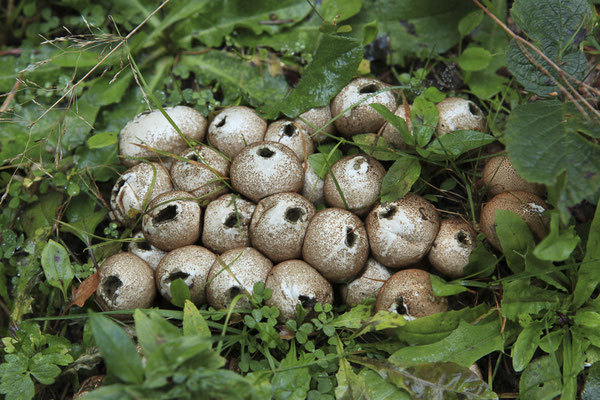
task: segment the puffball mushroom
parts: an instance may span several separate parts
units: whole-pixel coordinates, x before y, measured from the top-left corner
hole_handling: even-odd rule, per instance
[[[381,136],[391,145],[396,148],[403,150],[407,150],[411,148],[404,140],[397,129],[393,125],[388,122],[387,121]],[[396,110],[394,114],[407,122],[408,131],[412,136],[412,124],[410,118],[407,121],[407,111],[410,117],[411,107],[410,105],[400,104]]]
[[[382,164],[374,158],[364,154],[356,154],[344,157],[336,162],[331,168],[324,181],[324,194],[326,203],[331,206],[341,208],[345,208],[344,202],[341,196],[340,191],[342,192],[349,210],[359,216],[363,216],[367,214],[380,195],[382,181],[386,171]],[[332,174],[335,178],[335,182],[332,176]]]
[[[487,190],[486,195],[490,198],[500,193],[508,191],[523,191],[532,193],[540,197],[544,195],[545,191],[545,186],[527,181],[519,175],[506,155],[498,155],[488,159],[482,173],[482,181]]]
[[[113,255],[104,260],[99,269],[99,276],[100,282],[96,294],[96,298],[103,309],[111,311],[140,308],[147,308],[151,306],[156,296],[156,291],[154,277],[154,272],[148,264],[136,255],[128,252],[122,252]]]
[[[232,160],[245,146],[262,141],[267,127],[267,122],[262,118],[256,114],[255,110],[244,106],[233,106],[225,109],[219,113],[211,123],[208,129],[208,139],[209,143]]]
[[[341,286],[340,293],[344,303],[351,307],[361,303],[363,301],[370,297],[375,296],[383,285],[392,275],[388,269],[372,257],[369,257],[365,266],[359,275],[355,279],[348,283]]]
[[[130,242],[128,245],[128,251],[134,254],[142,259],[147,262],[150,267],[155,270],[158,265],[163,257],[168,253],[150,244],[144,237],[142,232],[138,230],[132,237],[135,241]]]
[[[280,314],[278,319],[281,323],[290,320],[295,320],[297,317],[296,305],[299,304],[310,312],[316,303],[327,304],[332,304],[333,300],[333,290],[331,284],[315,269],[304,261],[298,260],[288,260],[276,265],[270,271],[266,280],[265,287],[272,290],[272,295],[270,299],[266,300],[266,305],[279,308]]]
[[[144,215],[142,222],[142,232],[149,243],[163,250],[169,251],[183,246],[195,243],[200,236],[202,210],[198,204],[198,200],[187,192],[177,191],[171,191],[163,194],[155,198],[150,204],[148,208],[148,212]]]
[[[271,261],[254,248],[247,247],[230,250],[217,257],[209,273],[207,280],[206,292],[208,304],[217,309],[224,309],[229,307],[232,301],[237,295],[245,293],[252,295],[254,284],[258,282],[265,282],[269,272],[274,265]],[[235,304],[237,308],[246,308],[250,307],[250,302],[245,296]]]
[[[279,120],[271,123],[268,127],[264,137],[264,141],[278,142],[287,146],[294,151],[294,152],[300,160],[306,160],[314,151],[314,143],[305,130],[296,122],[288,120]]]
[[[324,180],[321,179],[313,169],[309,162],[305,161],[302,165],[304,172],[304,177],[303,186],[301,192],[302,195],[314,204],[325,204],[324,193]]]
[[[486,123],[485,116],[479,107],[472,101],[457,97],[449,97],[437,104],[439,117],[436,129],[436,133],[440,136],[444,134],[458,130],[467,130],[484,131]]]
[[[373,96],[372,95],[377,92],[386,88],[386,86],[383,82],[370,78],[357,78],[353,80],[336,95],[331,104],[331,114],[338,117],[335,121],[335,126],[338,132],[347,137],[362,133],[373,133],[378,131],[381,126],[385,123],[385,118],[369,105],[372,104],[383,104],[389,111],[394,112],[397,108],[397,101],[395,95],[390,91],[385,91]],[[362,101],[362,103],[347,111],[347,109]]]
[[[299,126],[305,130],[315,143],[321,143],[326,141],[330,137],[326,134],[333,135],[335,132],[335,127],[334,123],[329,123],[332,119],[331,109],[329,105],[321,107],[313,108],[301,114],[294,120]],[[322,130],[317,133],[320,128]]]
[[[496,211],[500,209],[504,210],[508,210],[518,215],[529,227],[534,234],[539,238],[544,238],[548,233],[548,217],[541,215],[547,208],[546,203],[540,198],[532,193],[521,191],[507,191],[499,194],[492,198],[483,208],[480,217],[479,225],[481,230],[485,235],[488,240],[496,249],[501,250],[501,245],[498,237],[496,233],[495,218]]]
[[[213,264],[216,259],[216,255],[209,250],[203,247],[194,245],[188,245],[173,250],[166,255],[161,261],[156,270],[155,278],[158,289],[161,294],[166,300],[171,301],[172,297],[171,290],[171,283],[178,279],[182,279],[188,287],[190,292],[190,300],[197,305],[203,305],[206,301],[205,288],[209,272]]]
[[[156,153],[149,149],[138,146],[139,144],[152,148],[175,154],[187,147],[187,143],[159,110],[149,111],[138,115],[131,121],[126,124],[119,134],[119,154],[124,165],[130,168],[141,161],[133,158],[144,158],[151,159],[159,157]],[[207,122],[203,115],[194,109],[186,106],[175,106],[164,109],[184,136],[190,141],[202,142],[206,135]]]
[[[327,279],[331,282],[340,282],[349,280],[358,274],[365,264],[369,253],[369,244],[366,230],[362,221],[355,215],[349,211],[337,208],[328,208],[318,212],[311,221],[307,229],[302,249],[303,259],[317,270]]]
[[[408,320],[412,320],[418,318],[446,311],[448,307],[446,298],[434,296],[429,274],[425,271],[418,269],[406,269],[397,272],[382,286],[377,296],[375,308],[377,312],[384,310],[402,315]]]
[[[300,258],[304,239],[307,228],[316,211],[314,205],[301,195],[294,193],[280,193],[262,199],[257,205],[253,215],[249,229],[250,238],[253,247],[260,251],[275,263],[294,258]]]
[[[174,162],[170,169],[171,176],[176,189],[190,193],[194,196],[206,201],[211,201],[226,193],[228,189],[223,182],[229,175],[230,162],[223,156],[216,151],[205,145],[200,145],[193,148],[187,148],[178,155],[186,160],[178,160]]]
[[[391,268],[400,268],[413,264],[423,258],[429,250],[437,234],[440,224],[440,217],[434,206],[423,198],[415,194],[410,193],[395,202],[379,204],[370,212],[366,219],[366,224],[372,255],[385,266]]]
[[[275,142],[260,142],[246,147],[236,156],[231,165],[230,173],[231,183],[234,188],[242,194],[255,202],[273,194],[285,192],[297,192],[302,188],[304,173],[300,160],[292,150],[283,144]]]
[[[464,276],[463,269],[468,264],[470,255],[475,248],[477,243],[477,237],[476,233],[469,223],[460,218],[453,217],[448,219],[442,220],[440,226],[438,233],[428,254],[428,258],[432,266],[438,271],[444,275],[451,278],[458,278]]]
[[[136,222],[139,216],[145,211],[148,204],[157,196],[161,194],[172,190],[172,184],[167,170],[161,165],[157,163],[140,163],[130,168],[121,175],[113,187],[111,194],[111,204],[112,210],[110,214],[111,218],[126,226],[132,227]]]
[[[232,194],[228,194],[222,196],[208,204],[204,216],[204,223],[202,235],[202,244],[215,252],[220,254],[232,249],[240,247],[246,247],[250,246],[249,227],[256,205],[251,202]]]

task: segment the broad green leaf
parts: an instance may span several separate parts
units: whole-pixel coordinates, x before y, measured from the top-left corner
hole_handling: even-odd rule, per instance
[[[348,311],[335,317],[329,324],[335,328],[342,327],[350,329],[358,329],[368,321],[371,316],[373,312],[373,306],[371,305],[360,304],[353,307]]]
[[[190,300],[191,297],[189,288],[183,279],[179,278],[174,280],[170,283],[171,301],[175,306],[179,307],[183,307],[186,300]]]
[[[1,393],[6,395],[5,400],[29,400],[34,398],[35,394],[35,389],[34,384],[29,374],[20,374],[7,378],[2,377],[2,381],[0,384],[0,393]]]
[[[492,136],[482,132],[467,130],[459,130],[440,136],[433,140],[431,144],[427,146],[427,150],[439,156],[433,156],[432,159],[438,159],[440,155],[445,159],[454,159],[469,151],[482,147],[497,140]]]
[[[415,158],[403,157],[394,162],[382,180],[381,193],[381,202],[392,202],[402,198],[405,194],[409,192],[413,184],[416,182],[420,175],[421,171],[421,167],[419,161]]]
[[[57,365],[50,363],[37,363],[39,364],[30,365],[30,371],[32,375],[36,378],[36,380],[45,385],[49,385],[54,383],[56,377],[61,374],[61,369]]]
[[[496,256],[488,250],[487,250],[482,241],[478,241],[477,246],[471,253],[469,257],[469,263],[463,269],[465,276],[469,276],[473,275],[486,277],[491,275],[494,271],[498,260]]]
[[[388,400],[411,400],[410,394],[406,391],[389,382],[376,372],[370,369],[364,368],[358,375],[359,379],[365,383],[365,389],[364,393],[369,397],[364,397],[356,396],[350,399],[358,399],[362,398]]]
[[[89,311],[89,321],[95,343],[100,349],[102,355],[107,365],[108,372],[117,379],[125,383],[135,384],[143,382],[143,369],[140,357],[134,344],[130,337],[115,323],[103,315]]]
[[[364,48],[360,42],[352,38],[328,34],[323,34],[311,61],[305,69],[301,78],[297,85],[282,102],[272,103],[275,109],[266,109],[266,118],[275,117],[280,109],[287,117],[294,117],[312,108],[328,105],[333,97],[352,79],[362,58]]]
[[[428,100],[423,96],[418,96],[414,101],[411,110],[412,133],[415,138],[417,146],[423,148],[430,142],[438,123],[438,110],[435,104]]]
[[[575,231],[575,227],[571,226],[565,230],[561,232],[559,226],[560,220],[560,216],[558,212],[553,212],[551,215],[549,235],[540,242],[536,247],[533,252],[536,257],[543,260],[554,261],[564,261],[569,257],[581,240]]]
[[[143,311],[138,309],[134,313],[134,318],[138,342],[142,348],[143,352],[147,356],[157,351],[161,344],[168,340],[177,338],[181,336],[179,330],[161,317],[154,311],[152,311],[149,318]]]
[[[69,255],[64,247],[58,243],[50,239],[42,251],[41,264],[47,281],[50,285],[60,289],[63,294],[65,301],[67,298],[67,291],[74,276],[74,273],[70,262]]]
[[[343,155],[341,151],[336,146],[322,145],[318,147],[319,153],[316,153],[309,156],[308,159],[309,164],[313,170],[319,177],[319,178],[324,180],[331,166],[340,159],[341,159]]]
[[[381,104],[369,104],[369,106],[373,108],[380,114],[385,118],[385,120],[397,129],[400,135],[406,144],[410,146],[415,146],[415,139],[410,132],[408,128],[407,122],[402,118],[396,115]]]
[[[542,322],[535,321],[522,330],[513,346],[512,353],[512,362],[514,370],[518,372],[522,371],[527,367],[539,345],[541,333],[544,326]]]
[[[79,50],[57,49],[57,52],[51,60],[52,63],[61,67],[80,68],[90,68],[95,66],[106,55],[90,50]],[[108,65],[115,61],[118,62],[118,58],[113,53],[105,63]]]
[[[462,54],[458,58],[458,63],[461,68],[466,71],[479,71],[485,69],[489,65],[492,60],[492,56],[489,51],[483,48],[479,47],[470,47],[465,49]]]
[[[116,144],[99,149],[90,149],[86,146],[79,146],[75,152],[73,157],[79,168],[89,170],[94,178],[99,181],[105,182],[117,179],[117,174],[114,168],[114,165],[118,165],[120,161],[117,156],[117,145]]]
[[[579,50],[579,45],[591,30],[593,21],[595,17],[591,4],[586,0],[572,0],[568,1],[554,0],[518,0],[512,5],[511,14],[517,24],[526,34],[530,39],[532,43],[564,71],[574,76],[578,79],[582,79],[587,67],[587,62],[583,52]],[[514,38],[510,45],[506,56],[509,69],[526,90],[541,95],[547,95],[552,92],[559,92],[558,86],[537,66],[541,66],[557,80],[561,81],[559,73],[529,47],[523,46],[529,56],[525,55]],[[535,63],[530,62],[529,58],[533,58]]]
[[[187,336],[188,335],[199,335],[208,337],[212,336],[210,330],[203,316],[192,302],[186,299],[184,306],[183,317],[183,334]]]
[[[545,310],[551,312],[557,310],[564,300],[564,296],[560,292],[544,289],[531,285],[529,279],[520,278],[503,285],[502,315],[513,321],[517,321],[520,314],[528,314],[534,316]]]
[[[427,363],[409,366],[403,365],[394,361],[389,361],[358,357],[349,357],[350,361],[366,366],[386,377],[388,381],[408,391],[413,399],[420,399],[424,400],[433,399],[454,399],[458,398],[477,399],[498,399],[497,395],[491,391],[488,385],[467,368],[453,363]]]
[[[555,358],[551,356],[542,356],[532,361],[525,369],[521,377],[519,384],[519,392],[522,400],[551,400],[560,395],[562,387],[560,370]]]
[[[586,245],[586,252],[583,260],[579,268],[577,281],[573,296],[573,309],[577,309],[587,301],[594,291],[600,281],[600,202],[596,208],[595,215],[589,230],[589,234]]]
[[[361,397],[364,394],[366,382],[356,374],[348,361],[342,356],[339,361],[339,368],[336,374],[337,386],[335,390],[336,399],[350,400]]]
[[[180,60],[181,64],[193,70],[197,79],[205,85],[218,82],[224,93],[224,103],[229,104],[242,97],[253,106],[279,103],[287,91],[288,86],[283,75],[272,77],[269,73],[230,53],[213,50],[203,54],[182,56]]]
[[[362,4],[362,0],[323,0],[321,7],[321,14],[323,18],[327,22],[332,22],[335,18],[339,22],[343,21],[355,15],[360,11]],[[339,15],[339,18],[336,17]]]
[[[585,380],[584,386],[583,390],[581,394],[581,400],[594,400],[600,398],[600,362],[595,362],[588,370],[588,374]]]
[[[96,105],[103,106],[120,102],[133,80],[133,72],[129,69],[119,74],[116,78],[113,76],[104,76],[91,81],[86,84],[87,90],[86,94],[89,101]]]
[[[484,17],[483,11],[477,10],[468,14],[461,19],[458,24],[458,28],[460,35],[464,37],[469,34],[483,21]]]
[[[406,365],[414,365],[431,362],[453,362],[466,368],[482,357],[494,351],[503,349],[505,339],[501,331],[501,321],[495,316],[494,319],[487,318],[474,325],[460,320],[458,328],[445,338],[435,343],[423,345],[405,347],[392,354],[389,359],[394,363]]]
[[[34,238],[36,230],[42,228],[49,228],[56,222],[56,213],[62,202],[63,198],[61,194],[57,192],[50,192],[40,197],[40,200],[27,208],[20,219],[22,229],[30,239]]]
[[[566,332],[563,341],[563,386],[561,394],[561,400],[576,400],[578,389],[577,377],[584,368],[585,358],[585,351],[590,344],[588,341],[576,335],[576,332],[570,331],[568,326],[562,329]]]
[[[362,151],[380,161],[390,161],[399,159],[401,156],[389,145],[384,137],[373,134],[359,134],[352,137],[353,142],[357,144]]]
[[[108,212],[104,207],[95,212],[96,204],[96,200],[87,194],[83,194],[73,198],[69,204],[66,213],[68,224],[62,226],[62,232],[69,232],[75,235],[86,245],[91,242],[90,235],[93,235],[97,227],[105,218]]]
[[[571,283],[570,279],[551,262],[549,261],[541,260],[535,256],[529,246],[525,258],[525,270],[530,276],[535,277],[566,293],[568,291],[567,287],[570,287]]]
[[[461,293],[467,291],[467,288],[461,285],[457,284],[448,283],[442,278],[436,275],[430,274],[430,278],[433,290],[434,296],[450,296]]]
[[[87,143],[88,148],[93,149],[103,148],[112,145],[116,144],[118,140],[118,132],[102,132],[92,136],[88,138]]]
[[[411,321],[407,321],[404,325],[393,329],[399,340],[403,341],[412,345],[416,345],[431,344],[440,341],[448,336],[457,329],[461,321],[471,323],[485,315],[489,311],[489,307],[484,303],[472,308],[468,307],[458,310],[453,310],[422,317]]]
[[[558,207],[567,207],[578,203],[587,198],[594,198],[600,190],[600,145],[592,142],[585,136],[600,133],[600,126],[591,122],[587,123],[577,109],[571,104],[553,100],[538,101],[517,107],[508,118],[505,135],[506,148],[511,162],[520,176],[529,181],[553,186],[560,179],[564,179],[565,187],[558,200]]]
[[[535,242],[532,234],[528,226],[519,216],[512,212],[507,210],[497,209],[495,215],[495,229],[501,244],[509,268],[515,273],[523,272],[525,269],[525,257],[528,247],[533,247]]]
[[[271,383],[272,385],[272,399],[277,400],[289,399],[296,400],[301,400],[305,399],[310,387],[311,376],[308,367],[298,367],[301,362],[296,357],[295,347],[293,345],[288,353],[281,363],[281,367],[296,367],[274,373]]]

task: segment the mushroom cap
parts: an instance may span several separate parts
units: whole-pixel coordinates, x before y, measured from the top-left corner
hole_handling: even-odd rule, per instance
[[[231,183],[234,188],[242,194],[255,202],[273,194],[285,192],[297,192],[302,188],[304,173],[300,160],[292,150],[283,144],[275,142],[259,142],[246,147],[235,157],[232,163],[230,173]]]
[[[428,258],[432,266],[438,271],[444,275],[453,278],[458,278],[464,276],[463,269],[468,264],[470,255],[475,248],[477,243],[477,234],[470,224],[462,219],[454,217],[447,219],[441,221],[440,227],[438,233],[428,254]]]
[[[501,250],[501,245],[496,233],[495,226],[495,214],[497,209],[507,210],[511,211],[517,215],[526,222],[532,232],[539,238],[544,238],[548,233],[548,217],[541,215],[547,208],[547,204],[540,198],[532,193],[521,191],[507,191],[499,194],[492,198],[483,208],[480,217],[479,225],[481,230],[485,235],[488,240],[496,249]]]
[[[360,216],[366,215],[377,201],[380,195],[382,181],[386,171],[382,164],[374,158],[362,153],[344,157],[336,162],[331,168],[324,181],[324,194],[327,204],[334,207],[345,208],[338,186],[343,194],[350,211]],[[331,174],[333,174],[338,184],[337,186]]]
[[[367,230],[373,256],[384,265],[390,268],[399,268],[413,264],[423,258],[431,246],[437,234],[440,224],[440,217],[434,206],[422,197],[409,193],[402,198],[394,202],[377,205],[369,214],[366,219]]]
[[[120,310],[140,308],[147,308],[151,306],[156,296],[156,290],[154,280],[154,272],[148,264],[139,257],[129,252],[121,252],[108,257],[101,265],[99,269],[99,274],[100,282],[96,294],[97,300],[102,307],[107,310]]]
[[[383,285],[392,275],[388,269],[372,257],[369,257],[364,268],[356,278],[350,282],[341,286],[340,289],[340,293],[344,303],[351,307],[361,303],[361,302],[370,297],[375,296]]]
[[[209,271],[216,259],[216,255],[209,250],[203,247],[194,245],[188,245],[171,251],[162,259],[155,272],[156,284],[161,295],[170,302],[172,298],[170,287],[173,281],[180,278],[184,280],[190,291],[190,297],[192,302],[197,305],[203,305],[206,301],[205,288]]]
[[[331,104],[331,112],[333,116],[337,116],[342,113],[335,121],[335,126],[338,132],[347,137],[362,133],[366,133],[377,132],[380,127],[385,123],[385,119],[376,110],[369,106],[369,104],[382,104],[393,113],[397,108],[397,101],[392,91],[388,91],[380,93],[364,101],[348,111],[346,109],[379,91],[386,88],[388,86],[379,80],[368,78],[357,78],[353,80],[336,95]]]
[[[266,305],[271,307],[275,306],[279,309],[280,313],[278,320],[282,322],[290,320],[295,320],[297,316],[296,306],[300,303],[306,309],[311,310],[317,302],[324,304],[332,304],[333,300],[333,290],[331,284],[315,269],[304,261],[298,260],[288,260],[278,264],[271,269],[266,280],[265,286],[273,291],[271,298],[266,301]]]
[[[404,315],[406,319],[410,320],[446,311],[448,307],[447,298],[434,296],[429,274],[425,271],[418,269],[406,269],[397,272],[382,286],[378,293],[375,307],[377,312],[384,310]]]
[[[365,265],[369,252],[369,244],[366,230],[363,223],[357,216],[346,210],[335,208],[327,208],[316,213],[308,226],[304,240],[302,251],[303,259],[317,270],[327,279],[331,282],[340,282],[349,280],[356,276]]]
[[[458,130],[466,130],[485,131],[486,120],[484,115],[480,108],[472,101],[463,99],[458,97],[448,97],[437,104],[439,116],[438,123],[436,130],[437,134],[441,135]]]
[[[296,193],[280,193],[262,199],[257,205],[250,224],[249,231],[252,246],[261,252],[274,262],[279,262],[290,259],[301,257],[302,246],[307,228],[316,211],[314,205],[304,197]]]
[[[287,146],[294,151],[299,160],[304,160],[308,158],[308,156],[314,153],[314,142],[303,128],[297,122],[285,119],[272,122],[268,127],[264,136],[264,141],[278,142]]]
[[[245,293],[249,294],[253,293],[253,287],[256,282],[265,282],[269,272],[274,265],[271,261],[254,248],[247,247],[230,250],[217,257],[209,273],[206,290],[207,300],[208,304],[217,309],[223,309],[228,308],[232,301],[238,294]],[[236,308],[246,308],[250,307],[250,303],[247,298],[243,298],[236,303]]]
[[[500,193],[508,191],[527,191],[540,197],[545,194],[545,189],[544,185],[528,182],[519,175],[506,155],[500,155],[489,158],[483,170],[482,177],[483,185],[488,188],[486,195],[490,198]]]
[[[195,197],[186,192],[180,191],[171,191],[158,196],[150,204],[148,208],[149,211],[144,215],[142,223],[142,231],[146,239],[153,245],[163,250],[169,251],[183,246],[195,243],[200,236],[202,211]]]
[[[304,171],[304,177],[303,186],[301,192],[302,195],[314,204],[325,204],[324,193],[324,180],[321,180],[308,161],[306,161],[302,164]]]
[[[111,217],[123,225],[131,227],[135,224],[138,219],[139,215],[145,211],[148,204],[157,196],[161,194],[172,190],[172,186],[168,171],[162,165],[155,163],[140,163],[130,168],[120,176],[113,187],[111,194]]]
[[[155,271],[162,258],[168,253],[148,243],[144,237],[142,232],[138,230],[132,237],[134,239],[138,239],[138,240],[129,242],[128,247],[128,251],[144,260]]]
[[[208,204],[204,216],[204,223],[202,237],[202,241],[203,245],[215,252],[220,254],[235,248],[250,246],[249,227],[256,205],[235,195],[229,194],[222,196]]]
[[[206,201],[211,201],[226,193],[228,189],[223,182],[229,175],[230,162],[223,156],[216,151],[205,145],[200,145],[193,148],[184,149],[179,155],[189,161],[176,160],[173,164],[170,169],[171,176],[176,189],[190,193],[194,196]]]
[[[251,108],[243,106],[233,106],[225,109],[220,112],[211,123],[208,129],[208,139],[209,143],[232,160],[244,147],[253,143],[262,141],[267,127],[267,122],[262,118]]]
[[[326,141],[330,138],[327,134],[333,135],[335,132],[335,127],[334,123],[327,124],[332,120],[331,110],[329,105],[321,107],[313,108],[299,115],[295,120],[307,133],[315,143],[321,143]],[[317,130],[323,127],[326,126],[318,133],[316,133]]]
[[[138,115],[131,121],[126,124],[119,134],[119,153],[123,164],[129,168],[141,161],[130,158],[157,158],[157,154],[149,149],[139,147],[138,144],[143,144],[152,148],[175,154],[187,147],[187,143],[163,115],[160,110],[148,111]],[[207,122],[203,115],[194,109],[186,106],[166,107],[164,110],[169,116],[187,139],[199,142],[203,140],[206,134]]]
[[[407,150],[411,148],[404,140],[397,129],[393,125],[388,122],[387,121],[381,136],[391,145],[396,148],[403,150]],[[394,114],[399,117],[405,120],[407,123],[409,134],[410,132],[412,136],[412,124],[409,118],[407,122],[406,113],[406,109],[410,114],[412,107],[411,105],[400,104],[396,110]]]

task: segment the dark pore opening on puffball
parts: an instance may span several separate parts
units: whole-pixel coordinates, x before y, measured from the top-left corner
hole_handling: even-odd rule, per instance
[[[377,85],[372,83],[373,84],[369,84],[363,87],[359,90],[359,94],[371,94],[377,92],[379,89]]]
[[[188,158],[193,161],[198,162],[199,160],[198,156],[195,154],[192,155]]]
[[[182,271],[175,271],[170,274],[167,279],[168,282],[172,282],[178,279],[182,279],[183,280],[187,279],[190,275],[189,274]]]
[[[315,298],[310,296],[303,295],[299,295],[298,298],[303,308],[308,309],[312,309],[315,305],[317,302]]]
[[[291,137],[295,134],[297,130],[295,126],[291,123],[287,123],[283,128],[283,134],[289,137]]]
[[[137,245],[138,249],[146,251],[150,251],[152,250],[151,245],[146,241],[142,241],[144,242],[138,242]]]
[[[232,287],[228,290],[229,297],[232,299],[234,298],[241,293],[242,293],[242,289],[236,286]]]
[[[403,297],[398,297],[396,300],[396,312],[401,315],[406,315],[407,313],[406,306],[405,308]]]
[[[260,148],[259,148],[257,152],[258,155],[264,158],[269,158],[271,157],[276,153],[274,152],[268,148],[264,147]]]
[[[471,113],[472,114],[477,116],[481,116],[481,111],[474,103],[469,101],[468,104],[469,110]]]
[[[392,219],[395,214],[397,210],[397,207],[394,205],[390,205],[383,211],[379,213],[380,218],[391,219]]]
[[[108,277],[103,284],[104,292],[105,292],[108,299],[112,302],[114,302],[117,296],[116,292],[123,284],[121,280],[116,276],[113,275]]]
[[[461,230],[456,234],[456,238],[458,242],[464,245],[470,245],[471,243],[470,239],[469,241],[469,236],[465,231]]]
[[[345,244],[349,247],[353,247],[356,242],[357,238],[357,235],[352,227],[346,227],[346,235]]]
[[[301,208],[297,207],[293,207],[295,208],[291,208],[287,209],[284,217],[288,222],[295,223],[302,217],[304,216],[304,212]]]
[[[177,206],[175,205],[170,205],[159,211],[159,212],[155,218],[153,223],[156,224],[168,221],[174,219],[177,215]]]
[[[226,122],[227,116],[224,116],[221,121],[219,121],[216,125],[216,127],[222,127],[224,126]]]
[[[237,217],[235,213],[230,213],[224,223],[224,225],[228,228],[232,228],[236,226],[237,224]]]

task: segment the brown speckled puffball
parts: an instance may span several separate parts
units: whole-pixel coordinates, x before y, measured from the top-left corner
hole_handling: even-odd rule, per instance
[[[439,113],[438,124],[436,128],[436,134],[441,135],[458,130],[472,130],[484,132],[486,121],[482,111],[476,104],[471,101],[456,97],[449,97],[437,104],[438,112]]]
[[[289,147],[297,156],[300,160],[304,160],[308,158],[308,156],[314,153],[314,142],[303,128],[296,122],[288,120],[279,120],[271,123],[268,127],[264,137],[264,141],[271,141],[280,143]]]
[[[464,276],[463,269],[468,264],[470,255],[477,245],[477,234],[468,222],[455,217],[447,219],[441,221],[440,228],[431,248],[428,255],[428,258],[432,266],[438,271],[444,275],[451,278],[458,278]]]
[[[255,110],[244,106],[233,106],[225,109],[220,112],[211,123],[208,129],[208,139],[209,143],[232,160],[245,146],[262,141],[267,127],[267,122],[262,118],[256,114]]]
[[[388,269],[372,257],[369,257],[364,268],[356,278],[347,284],[341,286],[340,293],[344,302],[349,306],[355,306],[371,296],[375,296],[383,285],[392,275]]]
[[[208,204],[205,214],[202,236],[202,241],[203,245],[215,252],[220,254],[228,250],[240,247],[250,247],[249,228],[250,222],[256,206],[255,204],[236,195],[228,194],[222,196]]]

